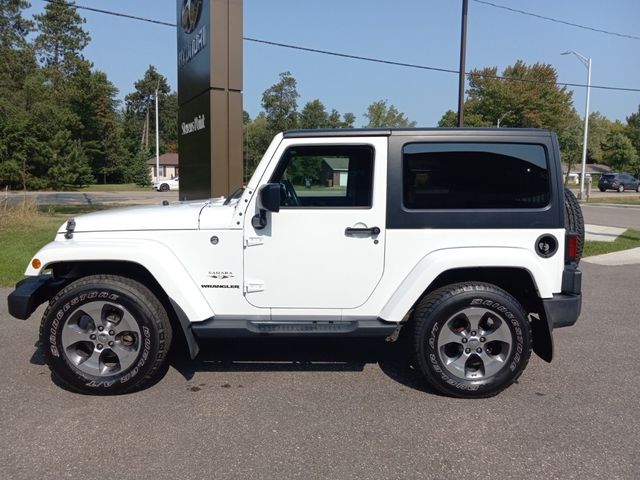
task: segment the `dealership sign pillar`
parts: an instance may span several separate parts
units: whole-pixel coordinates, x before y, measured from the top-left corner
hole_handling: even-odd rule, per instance
[[[178,80],[178,136],[180,171],[180,200],[202,199],[229,194],[242,185],[243,174],[242,169],[242,41],[243,9],[242,0],[177,0]]]

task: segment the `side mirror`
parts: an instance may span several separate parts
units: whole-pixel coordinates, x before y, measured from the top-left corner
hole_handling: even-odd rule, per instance
[[[257,230],[265,228],[267,224],[267,218],[266,211],[275,212],[273,213],[279,212],[280,206],[280,183],[270,183],[261,187],[258,193],[258,202],[259,213],[252,218],[252,226]]]
[[[280,206],[280,183],[269,183],[260,188],[259,195],[259,199],[258,204],[259,208],[272,212],[279,212]]]

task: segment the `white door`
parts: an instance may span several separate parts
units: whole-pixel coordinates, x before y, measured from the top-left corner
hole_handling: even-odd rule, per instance
[[[276,157],[276,165],[270,166],[262,183],[279,183],[281,187],[280,212],[267,214],[267,226],[261,230],[251,227],[251,216],[258,211],[253,199],[245,218],[245,294],[248,302],[257,307],[304,309],[338,309],[355,308],[365,303],[382,277],[384,262],[386,195],[386,151],[387,137],[366,139],[360,144],[349,138],[342,139],[349,144],[336,144],[335,140],[314,140],[314,145],[302,145],[284,141]],[[345,185],[332,186],[333,166],[337,164],[348,165]]]

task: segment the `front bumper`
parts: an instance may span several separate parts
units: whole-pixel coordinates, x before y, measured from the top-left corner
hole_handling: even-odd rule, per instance
[[[44,275],[29,277],[17,283],[15,289],[8,297],[8,309],[10,314],[16,318],[26,320],[33,312],[37,307],[54,296],[56,292],[61,289],[66,281],[54,279],[52,275]]]

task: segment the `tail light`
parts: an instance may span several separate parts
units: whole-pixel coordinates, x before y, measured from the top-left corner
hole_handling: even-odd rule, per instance
[[[566,236],[565,262],[567,264],[571,263],[576,261],[578,236],[576,233],[567,233]]]

